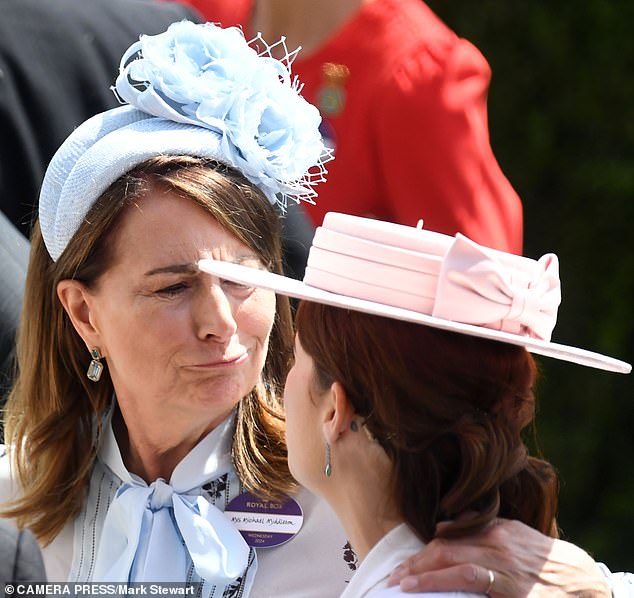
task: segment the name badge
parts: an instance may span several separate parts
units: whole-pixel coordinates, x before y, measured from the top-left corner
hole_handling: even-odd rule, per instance
[[[292,539],[301,529],[303,522],[303,513],[299,503],[290,497],[280,501],[265,501],[250,493],[243,493],[231,501],[227,506],[224,513],[239,531],[249,546],[256,548],[267,548],[280,545]]]

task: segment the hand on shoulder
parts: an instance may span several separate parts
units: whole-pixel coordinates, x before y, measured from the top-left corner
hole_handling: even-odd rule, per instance
[[[452,539],[434,539],[418,554],[409,559],[390,577],[390,583],[398,585],[407,592],[436,591],[468,591],[486,593],[492,598],[501,598],[521,596],[536,598],[565,594],[608,598],[612,595],[607,579],[597,564],[588,553],[573,544],[546,536],[518,521],[500,519],[478,534],[468,538]]]

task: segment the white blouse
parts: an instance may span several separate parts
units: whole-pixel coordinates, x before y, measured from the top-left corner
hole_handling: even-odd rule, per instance
[[[327,504],[302,488],[295,498],[303,510],[303,524],[300,531],[286,543],[270,548],[256,548],[257,568],[250,596],[254,598],[278,597],[283,598],[334,598],[340,595],[354,572],[356,560],[334,513]],[[133,476],[125,468],[112,429],[109,424],[93,470],[87,499],[81,513],[64,527],[62,531],[43,551],[48,581],[92,581],[101,534],[108,509],[119,487]],[[218,433],[218,428],[199,443],[175,469],[196,471],[209,466],[209,454],[216,454],[229,460],[232,426],[226,426],[225,433]],[[244,489],[230,464],[227,473],[214,482],[204,484],[197,489],[198,494],[222,511]],[[15,495],[16,489],[11,477],[8,457],[5,453],[0,459],[0,503],[5,502]],[[220,598],[220,594],[212,587],[205,595]],[[235,595],[242,595],[241,588],[235,588]],[[234,596],[229,587],[224,596]],[[0,444],[0,455],[6,452]]]
[[[340,598],[394,598],[398,597],[409,598],[417,597],[442,598],[458,597],[467,598],[484,596],[480,594],[456,593],[402,593],[398,587],[387,588],[387,580],[392,571],[407,558],[418,552],[424,547],[424,543],[418,538],[406,524],[401,524],[390,531],[372,548],[360,565],[356,573]]]
[[[437,598],[475,596],[467,594],[402,594],[398,588],[386,588],[387,579],[392,570],[404,560],[422,548],[423,544],[406,525],[399,526],[386,535],[369,553],[363,563],[359,564],[334,513],[324,501],[302,488],[295,498],[302,508],[304,519],[301,531],[285,544],[270,548],[257,548],[257,569],[250,596],[256,598],[349,598],[371,597],[375,598],[427,596]],[[106,436],[94,466],[87,499],[82,512],[65,526],[61,532],[43,551],[47,577],[52,582],[92,580],[101,533],[108,509],[119,487],[133,475],[125,469],[112,429],[108,425]],[[230,458],[230,436],[211,432],[176,468],[196,470],[209,465],[205,456],[212,453]],[[233,469],[229,467],[227,473],[219,479],[198,488],[198,494],[222,511],[243,489]],[[17,492],[4,446],[0,444],[0,505],[10,500]],[[633,596],[634,574],[613,574],[603,565],[603,570],[611,585],[614,598]],[[233,593],[225,593],[223,598],[229,598]]]

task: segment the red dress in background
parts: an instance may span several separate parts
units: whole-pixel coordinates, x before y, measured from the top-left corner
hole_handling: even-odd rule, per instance
[[[490,147],[487,119],[487,93],[491,72],[486,60],[472,44],[456,36],[421,0],[378,0],[364,5],[316,51],[306,57],[300,54],[293,64],[293,71],[304,85],[302,95],[318,106],[324,119],[322,132],[334,145],[336,159],[328,165],[328,181],[320,185],[315,206],[306,205],[306,213],[317,226],[327,211],[339,211],[412,225],[422,218],[426,228],[452,235],[459,231],[481,244],[516,253],[522,253],[522,203],[502,172]],[[248,27],[253,0],[190,0],[206,19],[225,26],[241,25],[249,37]]]

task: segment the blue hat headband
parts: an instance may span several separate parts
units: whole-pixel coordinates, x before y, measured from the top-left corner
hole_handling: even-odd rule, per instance
[[[247,43],[240,29],[183,21],[170,26],[166,32],[155,36],[142,36],[123,56],[114,91],[121,100],[129,104],[96,115],[79,126],[61,146],[49,164],[41,189],[39,215],[43,238],[53,260],[57,260],[97,199],[114,181],[140,163],[156,155],[176,154],[215,159],[237,169],[251,182],[259,187],[271,202],[286,207],[288,200],[314,202],[316,184],[326,179],[325,163],[333,157],[323,143],[319,130],[321,120],[318,110],[299,95],[300,85],[292,78],[290,66],[297,52],[288,52],[283,39],[271,47],[259,36]],[[284,60],[272,58],[272,49],[280,45],[284,51]]]

